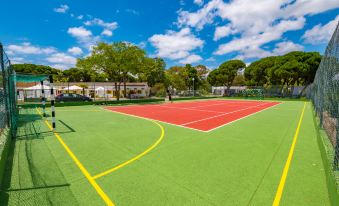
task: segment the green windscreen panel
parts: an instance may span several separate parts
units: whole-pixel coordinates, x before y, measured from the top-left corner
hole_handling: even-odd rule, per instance
[[[17,73],[16,76],[16,82],[23,82],[27,83],[32,82],[40,82],[45,80],[49,78],[49,76],[48,75],[44,75],[28,74],[23,74]]]

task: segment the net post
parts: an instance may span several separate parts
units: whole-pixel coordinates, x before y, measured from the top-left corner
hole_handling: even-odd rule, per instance
[[[41,83],[41,87],[42,101],[43,116],[44,117],[46,117],[45,104],[46,103],[45,98],[44,86],[43,81],[39,82]]]
[[[52,119],[52,127],[54,131],[56,127],[55,118],[55,97],[54,92],[53,81],[53,77],[51,74],[49,77],[50,84],[51,90],[50,88],[51,98],[51,103]]]

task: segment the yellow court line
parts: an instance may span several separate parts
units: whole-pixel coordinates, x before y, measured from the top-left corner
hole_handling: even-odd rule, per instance
[[[114,204],[101,188],[90,174],[85,168],[75,155],[71,150],[66,144],[58,133],[54,131],[52,127],[47,120],[44,120],[45,123],[48,127],[54,134],[66,151],[73,160],[75,163],[79,168],[83,174],[94,188],[107,205],[112,206],[114,206]],[[42,113],[37,109],[36,109],[40,116],[41,115],[42,117]]]
[[[274,201],[272,205],[273,206],[279,206],[282,195],[284,188],[286,180],[291,163],[295,147],[298,137],[300,129],[304,114],[306,106],[306,101],[302,110],[302,111],[298,124],[297,128],[295,132],[292,144],[290,148],[290,149],[287,160],[284,167],[282,175],[280,181],[275,197]]]
[[[101,173],[94,176],[92,177],[95,179],[96,179],[111,173],[139,159],[144,156],[152,150],[163,140],[165,132],[163,126],[157,122],[152,120],[148,120],[159,126],[161,130],[161,134],[158,140],[151,146],[143,152],[129,160],[114,167]]]

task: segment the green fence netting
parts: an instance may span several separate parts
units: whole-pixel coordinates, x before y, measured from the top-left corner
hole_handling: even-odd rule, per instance
[[[4,52],[2,44],[0,42],[0,69],[1,73],[0,78],[0,183],[2,183],[2,179],[7,157],[10,144],[11,137],[15,137],[17,126],[17,114],[15,88],[15,73],[12,67],[9,59],[5,52]]]
[[[0,43],[0,65],[1,69],[0,86],[0,131],[4,131],[8,127],[11,131],[12,135],[15,135],[16,126],[17,126],[16,122],[17,116],[15,88],[16,88],[15,72],[12,67],[9,59],[3,49],[3,47]]]
[[[333,168],[338,171],[339,167],[339,120],[338,122],[339,114],[339,24],[338,24],[330,41],[327,47],[324,55],[318,69],[313,83],[310,87],[307,92],[308,96],[312,101],[315,108],[316,113],[319,119],[321,128],[325,131],[328,136],[333,147],[334,154],[333,155]]]
[[[20,103],[21,99],[20,95],[23,91],[27,94],[39,93],[37,96],[41,103],[41,88],[36,91],[25,90],[26,87],[39,86],[43,80],[45,86],[48,87],[48,75],[24,74],[16,74],[11,65],[10,61],[5,53],[0,43],[0,60],[1,65],[0,86],[0,189],[0,205],[79,205],[71,189],[71,184],[76,184],[77,180],[70,181],[65,178],[64,173],[59,165],[51,148],[53,148],[51,141],[54,135],[44,123],[45,119],[40,116],[37,111],[42,104],[36,103],[31,107],[25,107]],[[45,87],[45,93],[49,92]]]

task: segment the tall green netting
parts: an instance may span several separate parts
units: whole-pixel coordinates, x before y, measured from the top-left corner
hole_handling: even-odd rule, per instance
[[[311,99],[315,108],[316,113],[320,120],[320,125],[326,132],[332,144],[334,149],[333,166],[335,170],[338,170],[339,156],[339,89],[339,24],[338,24],[330,41],[327,47],[324,55],[317,71],[314,81],[309,90],[308,95]]]
[[[264,99],[264,90],[262,89],[244,89],[246,90],[242,90],[242,96],[246,98],[262,99]]]

